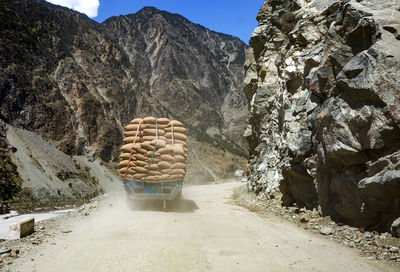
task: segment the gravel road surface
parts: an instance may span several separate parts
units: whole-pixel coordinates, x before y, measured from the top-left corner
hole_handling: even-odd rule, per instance
[[[165,213],[159,204],[131,209],[126,203],[125,195],[113,193],[102,199],[95,210],[88,215],[81,212],[79,217],[74,216],[68,226],[69,230],[52,239],[57,242],[40,245],[28,254],[23,254],[7,267],[10,271],[60,271],[175,271],[332,271],[399,271],[380,263],[375,263],[359,256],[357,250],[342,246],[323,237],[303,230],[292,224],[277,217],[265,218],[236,205],[232,201],[233,189],[243,185],[239,183],[226,183],[214,185],[184,186],[184,199],[178,206],[169,208]]]

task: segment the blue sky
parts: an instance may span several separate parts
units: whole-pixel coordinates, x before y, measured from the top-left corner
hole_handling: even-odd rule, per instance
[[[236,36],[248,44],[248,41],[252,32],[257,25],[256,16],[261,6],[265,0],[250,0],[246,1],[240,0],[47,0],[47,1],[72,8],[78,11],[85,13],[90,17],[98,22],[102,22],[106,19],[112,16],[124,15],[136,12],[145,6],[153,6],[161,10],[165,10],[172,13],[177,13],[185,17],[191,21],[202,25],[212,30]]]

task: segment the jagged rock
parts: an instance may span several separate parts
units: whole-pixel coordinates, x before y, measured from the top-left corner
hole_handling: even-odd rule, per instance
[[[332,228],[324,226],[320,228],[320,233],[324,235],[331,235],[332,233]]]
[[[339,222],[388,232],[393,219],[400,217],[400,190],[398,186],[400,141],[400,82],[400,44],[398,40],[400,12],[394,3],[385,3],[376,0],[360,1],[339,0],[335,1],[316,0],[309,4],[298,1],[295,7],[283,1],[266,2],[259,14],[260,24],[254,38],[258,48],[245,68],[252,79],[252,87],[258,77],[258,86],[250,103],[250,114],[246,131],[249,136],[251,158],[250,163],[249,188],[256,192],[270,190],[279,181],[283,204],[311,208],[321,207],[322,216],[328,215]],[[289,32],[281,26],[276,14],[292,14],[296,19]],[[267,177],[266,172],[276,171],[272,178]],[[279,36],[279,43],[274,44],[274,38]]]
[[[10,257],[16,258],[20,252],[19,249],[13,249],[10,254]]]
[[[389,250],[389,252],[396,253],[400,250],[399,249],[398,247],[390,247]]]
[[[266,42],[267,34],[269,27],[266,25],[261,25],[257,27],[251,35],[250,40],[250,44],[254,51],[254,55],[257,56],[260,54],[261,50],[263,50],[265,42]]]
[[[10,253],[11,251],[11,249],[7,248],[0,248],[0,254]]]
[[[312,178],[301,165],[297,164],[298,165],[293,164],[289,167],[285,167],[282,172],[283,178],[285,179],[281,180],[279,188],[283,196],[282,198],[283,204],[288,206],[296,203],[301,207],[306,207],[307,209],[311,209],[317,206],[318,200],[318,196],[316,192],[314,183]]]
[[[309,222],[310,220],[310,218],[308,214],[303,214],[300,219],[300,222],[305,223]]]
[[[391,232],[394,237],[400,237],[400,218],[399,218],[394,221],[393,222],[391,225]]]

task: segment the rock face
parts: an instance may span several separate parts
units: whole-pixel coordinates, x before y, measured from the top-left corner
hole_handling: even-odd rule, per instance
[[[0,214],[8,212],[7,207],[3,201],[7,200],[11,198],[20,190],[20,186],[22,181],[18,174],[17,167],[12,161],[10,157],[11,148],[6,138],[6,127],[4,123],[0,121]]]
[[[0,119],[12,126],[32,131],[49,140],[68,155],[81,155],[88,154],[99,157],[104,161],[117,161],[122,140],[122,127],[133,118],[150,115],[181,120],[189,129],[188,134],[198,152],[201,146],[211,146],[216,153],[222,156],[226,150],[234,154],[231,161],[221,160],[216,168],[206,157],[213,155],[208,151],[201,154],[189,155],[188,172],[207,172],[196,160],[200,160],[215,173],[223,172],[233,164],[235,170],[243,160],[247,143],[241,136],[247,114],[246,98],[242,93],[244,73],[242,69],[246,45],[237,38],[212,31],[190,22],[181,16],[161,11],[154,8],[144,8],[136,14],[109,18],[106,22],[99,24],[82,14],[39,0],[7,0],[0,3],[0,28]],[[209,182],[209,175],[203,175],[198,182]]]
[[[398,32],[400,28],[400,4],[396,1],[335,1],[325,0],[303,1],[265,1],[257,17],[259,24],[252,35],[246,57],[245,67],[246,73],[244,91],[250,105],[250,115],[244,135],[248,141],[251,153],[249,187],[252,191],[269,193],[279,189],[283,194],[282,202],[286,205],[296,205],[311,209],[320,206],[324,215],[329,215],[335,220],[358,226],[387,231],[391,224],[400,214],[400,85],[398,79],[400,75],[400,44]]]
[[[216,134],[223,135],[243,146],[244,139],[237,131],[237,125],[244,127],[244,121],[247,116],[246,101],[241,91],[244,77],[243,69],[245,46],[238,38],[214,32],[203,27],[192,23],[183,17],[150,7],[145,7],[136,14],[109,18],[101,26],[103,32],[122,48],[135,72],[135,76],[141,79],[145,87],[146,94],[154,100],[154,111],[165,112],[165,108],[172,115],[201,130],[206,130],[212,137]]]

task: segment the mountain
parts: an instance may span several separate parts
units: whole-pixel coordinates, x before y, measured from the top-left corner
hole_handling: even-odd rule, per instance
[[[212,31],[190,22],[182,16],[146,7],[135,14],[113,17],[100,24],[77,12],[39,0],[7,0],[0,3],[0,118],[7,126],[32,132],[45,141],[70,156],[86,156],[94,160],[99,157],[103,162],[117,162],[121,143],[123,126],[133,118],[151,115],[181,120],[189,128],[189,158],[187,181],[192,182],[204,182],[225,176],[233,169],[243,167],[246,145],[241,135],[247,115],[247,107],[242,90],[244,73],[242,69],[246,45],[237,38]],[[22,177],[22,186],[28,177]]]
[[[400,85],[398,79],[400,75],[400,45],[399,41],[400,21],[400,4],[396,1],[337,1],[315,0],[306,2],[294,1],[266,1],[257,16],[259,24],[251,36],[245,67],[246,73],[244,90],[250,105],[250,114],[245,134],[250,146],[250,165],[249,188],[254,192],[276,195],[279,188],[282,195],[282,203],[287,206],[295,206],[319,210],[323,216],[329,216],[336,221],[369,229],[388,231],[393,221],[400,217]]]

